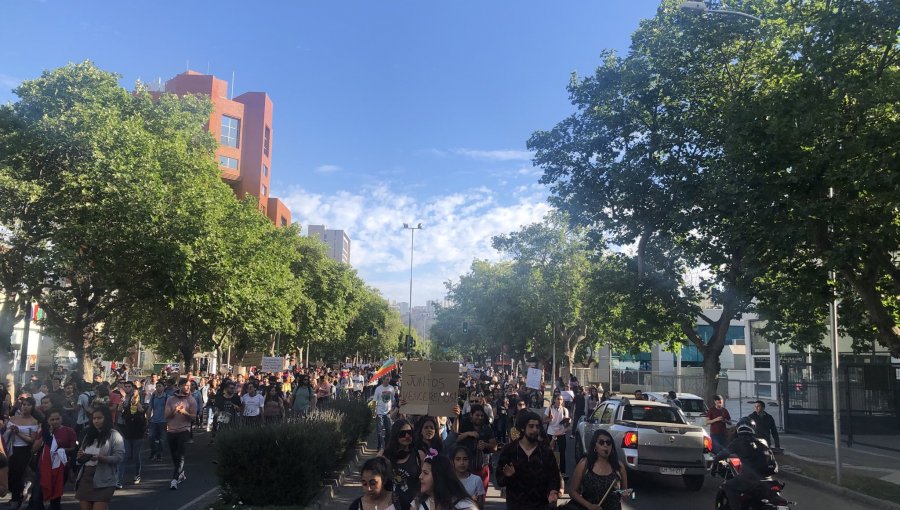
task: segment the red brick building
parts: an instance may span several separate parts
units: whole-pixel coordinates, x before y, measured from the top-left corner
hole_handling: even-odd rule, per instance
[[[260,211],[280,227],[291,224],[291,213],[282,201],[270,195],[271,161],[273,136],[272,121],[273,104],[266,92],[248,92],[229,100],[228,82],[211,75],[205,75],[189,70],[167,81],[164,92],[181,95],[190,94],[202,94],[210,97],[213,107],[207,129],[219,143],[215,155],[222,173],[222,180],[230,185],[240,199],[249,194],[258,198]]]

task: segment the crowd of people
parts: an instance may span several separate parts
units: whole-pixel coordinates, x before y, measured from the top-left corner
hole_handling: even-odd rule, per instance
[[[142,483],[142,467],[147,462],[162,462],[165,456],[173,464],[169,489],[176,490],[186,481],[185,465],[186,445],[194,442],[195,431],[209,431],[209,443],[214,444],[216,433],[226,427],[262,425],[280,421],[290,415],[303,415],[335,398],[365,400],[376,389],[367,382],[374,369],[367,367],[293,369],[280,373],[202,376],[165,370],[142,377],[129,377],[128,367],[121,365],[105,376],[98,373],[90,382],[56,372],[44,380],[35,375],[14,394],[0,383],[0,494],[10,493],[10,508],[59,509],[64,490],[73,490],[82,510],[105,510],[117,489]],[[145,440],[149,443],[149,456],[144,453]]]
[[[557,384],[547,407],[543,390],[526,387],[524,378],[488,369],[478,373],[461,375],[459,385],[460,402],[449,416],[413,416],[403,414],[402,377],[383,377],[372,396],[376,412],[378,455],[360,467],[363,495],[351,504],[350,510],[382,508],[389,510],[445,510],[483,507],[487,491],[491,483],[503,492],[508,510],[543,509],[554,505],[562,497],[567,479],[566,439],[576,418],[599,404],[603,397],[603,387]],[[604,432],[593,436],[589,455],[575,466],[569,489],[573,506],[594,510],[621,509],[621,497],[629,493],[624,467],[618,459],[610,435]]]

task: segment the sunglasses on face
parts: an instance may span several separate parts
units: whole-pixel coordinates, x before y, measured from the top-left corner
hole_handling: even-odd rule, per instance
[[[412,437],[413,433],[411,430],[403,430],[399,432],[398,437],[408,437],[406,436]]]
[[[612,446],[613,442],[610,440],[606,440],[602,439],[597,441],[597,445],[604,446]]]
[[[362,480],[362,485],[365,486],[374,487],[378,485],[379,481],[379,480],[376,479],[372,479],[367,481],[366,480]]]

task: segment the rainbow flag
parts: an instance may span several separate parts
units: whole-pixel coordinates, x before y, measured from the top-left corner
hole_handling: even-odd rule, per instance
[[[395,357],[389,357],[383,364],[373,375],[370,380],[369,383],[376,381],[393,370],[398,368],[398,364]]]

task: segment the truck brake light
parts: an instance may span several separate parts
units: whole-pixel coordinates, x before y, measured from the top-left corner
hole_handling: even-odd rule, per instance
[[[625,433],[622,444],[624,448],[635,448],[638,444],[638,436],[637,432],[630,432]]]

